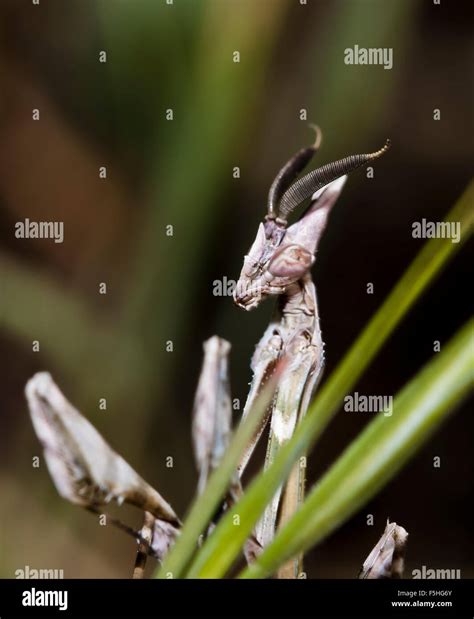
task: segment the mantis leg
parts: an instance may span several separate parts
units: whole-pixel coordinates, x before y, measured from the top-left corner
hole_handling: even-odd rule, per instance
[[[270,377],[280,356],[282,345],[282,339],[278,331],[279,322],[276,316],[267,328],[256,349],[252,359],[251,367],[253,371],[253,377],[243,414],[243,420],[252,408],[256,399],[267,381]],[[241,477],[265,428],[270,418],[273,409],[270,405],[267,411],[244,453],[238,467],[239,476]]]
[[[278,521],[278,526],[281,527],[292,517],[304,500],[305,492],[306,470],[306,457],[304,454],[293,467],[284,489],[281,503]],[[322,361],[318,368],[317,362],[320,358],[318,351],[313,349],[314,356],[314,371],[310,375],[305,387],[305,392],[302,401],[299,422],[305,414],[312,395],[316,389],[323,372],[324,366]],[[301,554],[294,559],[289,561],[280,568],[277,573],[278,578],[283,579],[298,578],[303,571],[303,555]]]
[[[314,370],[314,364],[317,354],[304,336],[300,336],[292,342],[292,347],[301,346],[300,352],[293,353],[281,381],[273,408],[268,446],[265,467],[267,468],[272,464],[276,454],[283,445],[292,437],[297,423],[302,413],[301,406],[303,402],[305,389],[311,374]],[[277,522],[279,505],[283,488],[280,488],[266,509],[262,518],[257,526],[256,532],[258,541],[264,546],[273,539]],[[298,489],[292,500],[297,506],[299,499],[299,492]],[[297,481],[297,486],[304,488],[304,482]],[[303,475],[294,473],[298,479],[305,476],[302,470]]]
[[[289,364],[280,383],[272,411],[271,424],[265,467],[271,466],[277,452],[292,436],[296,426],[305,414],[314,391],[321,377],[324,364],[323,342],[320,329],[315,288],[309,276],[297,291],[285,300],[282,307],[282,319],[280,327],[284,340],[283,352],[289,360]],[[306,464],[306,458],[302,457],[294,466],[286,483],[273,497],[256,529],[257,539],[264,547],[273,539],[276,528],[290,519],[304,499]],[[283,565],[277,574],[279,578],[295,578],[302,572],[302,556]]]

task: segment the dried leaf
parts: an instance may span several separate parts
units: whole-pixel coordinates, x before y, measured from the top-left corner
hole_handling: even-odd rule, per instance
[[[383,534],[365,561],[362,568],[359,578],[366,579],[401,578],[403,573],[404,565],[404,552],[408,534],[404,528],[388,521]]]
[[[231,432],[231,420],[232,414],[228,370],[228,357],[231,344],[215,335],[204,343],[204,359],[194,402],[192,433],[195,457],[199,473],[198,493],[202,492],[212,471],[218,466],[229,443]]]
[[[127,462],[110,447],[89,421],[80,414],[67,400],[54,382],[49,373],[37,373],[26,385],[26,395],[34,428],[43,447],[48,469],[60,495],[72,502],[83,507],[95,507],[109,503],[113,498],[120,504],[124,501],[150,512],[156,517],[174,524],[179,524],[179,520],[172,508],[150,485],[141,478]]]

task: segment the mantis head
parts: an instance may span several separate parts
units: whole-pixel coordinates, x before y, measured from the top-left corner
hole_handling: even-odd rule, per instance
[[[282,294],[292,285],[308,273],[315,260],[316,249],[326,226],[328,216],[339,195],[350,172],[381,156],[390,147],[388,139],[383,149],[370,154],[354,155],[323,166],[292,182],[308,163],[318,149],[321,141],[321,131],[316,127],[316,141],[312,146],[302,149],[291,158],[280,171],[271,186],[268,197],[268,211],[264,222],[260,223],[256,238],[244,260],[243,267],[234,294],[234,302],[247,311],[257,307],[262,300],[268,296]],[[287,218],[292,211],[307,198],[312,198],[310,206],[299,221],[287,228]]]

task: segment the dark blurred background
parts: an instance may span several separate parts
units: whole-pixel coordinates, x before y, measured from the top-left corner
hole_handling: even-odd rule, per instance
[[[67,0],[0,0],[0,335],[1,351],[0,444],[0,577],[12,577],[18,567],[63,568],[66,577],[129,577],[135,550],[133,541],[59,498],[44,465],[34,470],[31,457],[42,454],[30,422],[23,393],[25,383],[37,370],[48,370],[70,400],[97,426],[110,443],[184,515],[197,483],[190,441],[191,409],[205,339],[216,333],[232,342],[232,394],[244,402],[250,376],[249,358],[272,313],[271,300],[250,315],[236,308],[229,297],[213,297],[213,280],[238,277],[243,257],[264,214],[267,190],[278,168],[295,151],[313,139],[307,122],[319,123],[325,136],[317,163],[379,148],[389,136],[393,149],[376,164],[373,180],[362,171],[353,174],[332,215],[314,267],[329,374],[422,246],[410,233],[413,220],[441,220],[464,190],[472,172],[472,4],[408,0],[306,0],[177,0]],[[354,577],[390,517],[410,532],[406,574],[419,567],[461,569],[463,577],[473,577],[472,516],[467,495],[473,476],[472,440],[473,421],[467,403],[374,501],[306,557],[308,577]],[[432,356],[435,339],[443,345],[468,317],[469,265],[464,247],[404,321],[354,390],[368,394],[394,394]],[[309,459],[309,482],[316,480],[371,417],[341,412],[328,428]],[[13,226],[24,219],[65,222],[65,242],[15,239]],[[344,65],[344,48],[356,46],[393,48],[393,67]],[[99,166],[107,166],[107,179],[99,179]],[[107,282],[107,295],[99,295],[99,282]],[[107,411],[99,411],[99,398],[107,398]],[[366,526],[366,514],[374,514],[375,526]],[[40,121],[32,121],[32,108],[40,109]],[[433,456],[441,456],[441,469],[433,468]],[[32,340],[40,340],[40,352],[32,352]],[[174,226],[174,237],[166,237],[166,225]],[[374,283],[374,295],[366,294],[366,283]],[[174,469],[166,468],[166,457],[174,457]],[[98,62],[101,50],[107,51],[107,63]],[[240,51],[240,64],[232,61],[233,51]],[[166,352],[166,341],[173,340],[174,352]],[[433,120],[433,109],[441,110],[441,120]],[[233,167],[240,167],[240,178],[233,178]],[[174,120],[164,118],[172,107]],[[299,120],[304,107],[308,121]]]

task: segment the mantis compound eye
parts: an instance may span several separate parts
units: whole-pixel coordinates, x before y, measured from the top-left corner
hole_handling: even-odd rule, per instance
[[[268,271],[276,277],[284,277],[296,280],[303,276],[310,268],[314,261],[314,257],[310,252],[300,245],[293,244],[284,246],[276,251],[268,266]]]

